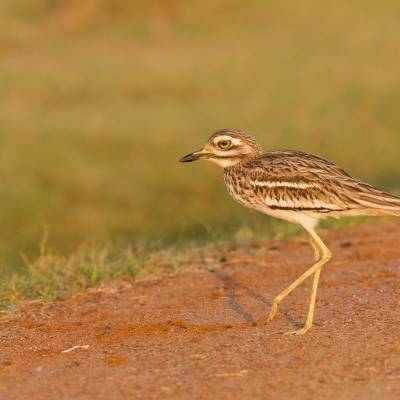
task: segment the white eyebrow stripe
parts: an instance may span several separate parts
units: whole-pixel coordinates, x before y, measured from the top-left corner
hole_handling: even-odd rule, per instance
[[[255,186],[272,188],[277,187],[285,187],[301,189],[314,188],[320,187],[314,183],[297,182],[279,181],[257,181],[251,180],[250,183]]]

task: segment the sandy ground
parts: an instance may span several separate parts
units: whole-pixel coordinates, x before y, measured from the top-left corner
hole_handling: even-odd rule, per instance
[[[1,322],[0,385],[0,399],[299,399],[400,399],[400,225],[390,221],[375,225],[365,225],[342,230],[321,233],[335,256],[322,273],[314,328],[308,335],[297,337],[282,336],[282,332],[296,328],[304,321],[309,298],[310,281],[293,293],[283,304],[276,320],[266,325],[266,319],[272,299],[312,262],[312,252],[304,238],[295,238],[285,241],[259,241],[221,253],[221,262],[205,262],[196,271],[139,282],[118,290],[107,290],[92,294],[81,294],[57,303],[29,305],[21,315]],[[64,352],[74,346],[89,346]]]

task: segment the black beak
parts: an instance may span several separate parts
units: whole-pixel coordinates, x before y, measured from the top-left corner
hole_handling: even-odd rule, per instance
[[[198,160],[200,157],[200,152],[194,152],[189,154],[188,154],[183,157],[178,161],[183,163],[187,162],[192,162]]]

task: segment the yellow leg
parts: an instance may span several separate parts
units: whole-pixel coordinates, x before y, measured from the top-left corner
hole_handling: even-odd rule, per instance
[[[320,251],[318,246],[312,236],[309,233],[309,241],[313,248],[314,252],[314,258],[317,263],[321,257],[321,251]]]
[[[299,330],[286,333],[289,334],[293,334],[300,335],[305,333],[311,329],[312,325],[317,291],[321,267],[328,262],[331,257],[331,253],[314,230],[307,230],[310,236],[311,243],[315,251],[316,259],[318,256],[317,262],[297,279],[286,289],[282,292],[274,299],[268,319],[271,320],[276,316],[278,310],[278,306],[281,301],[304,281],[309,277],[314,274],[311,297],[307,319],[305,326]]]
[[[313,322],[314,311],[315,307],[316,297],[318,285],[319,278],[321,270],[321,266],[314,274],[312,290],[311,297],[307,319],[305,324],[304,327],[298,330],[286,332],[285,335],[302,335],[311,330]]]

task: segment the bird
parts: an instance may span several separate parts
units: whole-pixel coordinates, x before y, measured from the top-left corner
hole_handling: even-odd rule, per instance
[[[276,218],[297,224],[303,227],[314,250],[315,263],[274,298],[267,320],[272,321],[277,314],[279,305],[288,295],[308,278],[312,277],[312,286],[307,318],[302,328],[284,333],[290,335],[303,335],[312,329],[319,280],[322,267],[331,259],[332,254],[315,230],[320,220],[331,217],[337,218],[351,216],[400,216],[400,197],[378,189],[350,175],[342,168],[322,157],[297,150],[279,150],[265,151],[251,135],[240,129],[222,129],[212,134],[202,149],[185,155],[179,161],[185,163],[203,159],[208,160],[222,167],[227,190],[234,200],[246,207]]]

